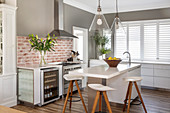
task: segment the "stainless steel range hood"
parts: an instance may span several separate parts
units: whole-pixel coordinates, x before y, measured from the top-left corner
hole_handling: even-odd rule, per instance
[[[65,31],[64,30],[64,20],[63,9],[64,11],[63,6],[63,0],[54,0],[54,29],[50,34],[51,37],[56,36],[54,37],[58,37],[58,39],[68,39],[79,38],[75,36],[70,33],[69,33]]]

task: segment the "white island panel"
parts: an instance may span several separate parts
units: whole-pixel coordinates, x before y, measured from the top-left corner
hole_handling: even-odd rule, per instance
[[[70,75],[82,75],[86,77],[88,77],[88,84],[97,84],[95,83],[106,85],[116,89],[115,91],[109,91],[107,92],[110,103],[111,102],[123,104],[126,94],[128,86],[128,82],[123,79],[124,78],[128,76],[141,76],[141,65],[139,64],[130,64],[132,65],[126,64],[120,64],[116,67],[110,67],[107,65],[102,65],[88,68],[84,69],[81,69],[74,71],[69,72]],[[92,109],[93,103],[96,93],[97,92],[89,88],[88,89],[88,111],[91,111]],[[135,88],[133,86],[132,93],[132,99],[134,99],[137,97],[137,93]],[[102,102],[102,109],[104,110],[106,107],[105,102]],[[139,88],[141,91],[140,83],[139,81],[138,84]],[[95,108],[98,109],[98,108],[99,107]],[[102,100],[104,100],[103,98]]]

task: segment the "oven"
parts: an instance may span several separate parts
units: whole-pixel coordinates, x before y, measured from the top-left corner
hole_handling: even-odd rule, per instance
[[[69,71],[78,70],[76,69],[81,69],[81,67],[82,69],[81,64],[75,64],[73,65],[69,65],[63,66],[63,77],[64,75],[69,73]],[[63,94],[66,95],[67,93],[67,92],[69,85],[69,81],[68,81],[63,78]],[[77,81],[80,88],[82,88],[82,80],[79,80]],[[77,91],[77,88],[74,81],[73,88],[73,92],[76,91]]]
[[[41,69],[41,99],[40,106],[41,106],[48,103],[56,100],[59,99],[59,68],[54,67],[56,68],[51,68]]]

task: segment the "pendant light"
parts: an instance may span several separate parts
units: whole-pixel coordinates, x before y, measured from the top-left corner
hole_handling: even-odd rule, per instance
[[[101,13],[102,11],[100,4],[100,0],[98,1],[99,3],[98,2],[97,14],[95,14],[94,18],[91,25],[89,29],[89,31],[97,31],[95,30],[99,31],[105,29],[109,29],[109,26],[103,14]]]
[[[126,33],[123,27],[123,24],[122,24],[118,14],[118,1],[116,0],[116,15],[112,24],[111,29],[114,34],[115,34],[116,30],[118,30],[123,33],[126,34]]]

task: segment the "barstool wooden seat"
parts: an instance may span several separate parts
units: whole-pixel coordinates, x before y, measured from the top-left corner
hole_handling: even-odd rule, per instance
[[[130,104],[132,91],[133,82],[134,84],[136,89],[139,97],[144,109],[145,113],[147,113],[146,107],[145,106],[140,92],[138,86],[136,82],[143,80],[142,79],[142,77],[127,77],[123,79],[128,82],[129,82],[129,83],[126,96],[124,102],[124,106],[123,110],[124,112],[126,107],[127,101],[128,99],[128,104],[127,113],[129,113],[130,109]]]
[[[94,113],[95,112],[98,100],[99,98],[99,112],[101,112],[102,98],[102,92],[104,97],[104,98],[108,108],[109,112],[109,113],[113,113],[112,112],[109,101],[108,102],[108,98],[106,92],[107,91],[116,90],[112,88],[110,88],[110,87],[99,84],[88,84],[88,86],[92,89],[97,91],[97,93],[94,101],[93,108],[91,113]]]
[[[68,81],[70,81],[70,83],[68,89],[67,94],[64,105],[63,112],[61,113],[65,113],[65,111],[67,103],[69,96],[70,93],[70,108],[71,110],[72,99],[73,85],[74,81],[75,82],[78,92],[80,96],[80,98],[84,107],[86,113],[87,113],[87,110],[82,96],[81,93],[79,86],[77,82],[77,80],[82,80],[84,77],[80,75],[74,75],[66,74],[68,75],[64,75],[64,79]],[[71,95],[70,92],[70,88],[71,90]]]

